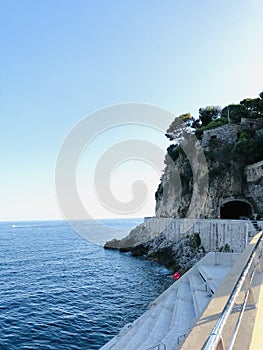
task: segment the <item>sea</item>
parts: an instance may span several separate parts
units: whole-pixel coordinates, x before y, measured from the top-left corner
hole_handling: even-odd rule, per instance
[[[121,253],[117,251],[103,249],[107,236],[103,237],[103,226],[115,228],[118,234],[126,235],[132,228],[141,223],[141,219],[111,219],[100,221],[100,226],[88,221],[84,224],[92,226],[93,238],[98,231],[98,242],[85,239],[74,231],[72,227],[65,221],[20,222],[0,222],[0,350],[16,350],[23,349],[38,350],[59,349],[63,350],[78,349],[92,350],[99,349],[114,336],[126,324],[133,321],[145,311],[150,302],[172,284],[172,272],[155,262],[148,261],[141,257],[132,257],[130,253]]]

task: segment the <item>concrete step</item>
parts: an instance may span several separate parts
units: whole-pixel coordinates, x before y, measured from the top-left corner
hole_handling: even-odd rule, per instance
[[[181,303],[183,299],[185,303],[193,303],[191,299],[191,290],[189,280],[187,280],[181,283],[175,282],[173,286],[177,286],[177,294],[175,299],[171,303],[171,299],[167,300],[167,305],[169,305],[170,314],[168,319],[168,314],[163,314],[157,321],[154,327],[151,332],[145,339],[142,343],[136,342],[137,347],[134,348],[134,350],[143,350],[148,349],[153,346],[157,346],[158,344],[162,343],[166,345],[163,340],[166,337],[174,322],[176,311],[178,307],[178,303]],[[177,317],[178,319],[178,314]]]
[[[195,311],[196,318],[198,318],[202,313],[208,304],[211,299],[212,294],[209,292],[205,291],[201,291],[195,290],[192,295],[193,296],[193,300]]]
[[[205,280],[202,277],[198,271],[191,273],[189,273],[189,279],[192,292],[193,291],[198,290],[203,291],[207,291],[206,284]]]
[[[165,322],[165,324],[170,321],[173,309],[172,305],[174,304],[176,299],[177,293],[177,289],[174,284],[159,297],[158,298],[158,303],[152,303],[149,309],[136,321],[132,324],[128,332],[126,332],[123,336],[115,337],[115,342],[111,344],[111,348],[101,348],[104,350],[112,349],[117,350],[137,350],[138,346],[148,337],[151,331],[152,331],[156,324],[161,325]]]
[[[201,265],[197,267],[200,274],[207,283],[208,287],[213,295],[215,292],[218,288],[220,284],[230,270],[230,267],[219,265]]]
[[[156,307],[149,309],[151,310],[150,314],[148,311],[141,316],[140,320],[134,322],[129,329],[124,335],[120,334],[113,339],[117,338],[116,339],[115,343],[108,349],[113,350],[122,350],[127,349],[131,350],[134,349],[134,344],[136,339],[140,339],[146,336],[149,330],[155,322],[156,319],[160,314],[162,310],[162,303],[159,303]],[[108,350],[107,348],[103,349],[104,350]]]
[[[257,220],[253,219],[250,219],[250,221],[256,230],[258,232],[259,232],[261,228],[260,227],[258,224]]]
[[[197,264],[189,271],[171,286],[154,301],[149,305],[149,309],[138,319],[131,324],[124,327],[119,334],[104,346],[101,350],[145,350],[160,344],[165,344],[167,350],[175,350],[180,348],[182,342],[206,307],[210,300],[212,295],[217,289],[229,271],[236,258],[232,254],[222,253],[211,253]]]
[[[177,295],[175,297],[171,295],[169,297],[166,302],[164,306],[164,308],[153,327],[152,328],[147,335],[143,338],[141,342],[140,341],[136,342],[136,346],[134,350],[142,349],[146,349],[162,342],[162,338],[166,335],[167,331],[167,329],[169,329],[171,322],[175,305],[176,303],[178,293],[177,291]]]
[[[136,350],[140,348],[142,344],[146,341],[150,342],[149,346],[155,345],[155,341],[159,342],[159,341],[167,331],[167,327],[168,329],[172,318],[173,310],[176,300],[178,292],[176,288],[170,290],[170,294],[167,295],[166,299],[160,302],[162,308],[159,314],[152,320],[151,324],[144,325],[136,334],[136,339],[132,338],[127,345],[132,345],[131,349]],[[147,347],[145,345],[145,350]]]
[[[207,285],[206,283],[200,274],[201,273],[195,272],[197,273],[190,273],[188,277],[189,277],[192,294],[196,317],[199,317],[207,305],[211,298],[211,294],[210,291],[207,291]]]
[[[104,350],[117,349],[119,348],[118,345],[121,339],[128,333],[131,328],[132,324],[127,324],[121,329],[120,333],[113,338],[102,347],[101,346],[100,350]],[[139,319],[135,320],[138,321],[139,321]],[[143,315],[140,317],[141,318]]]
[[[156,308],[153,310],[153,314],[151,315],[148,314],[149,310],[147,311],[132,323],[128,324],[123,327],[118,335],[117,335],[102,347],[101,350],[109,350],[113,349],[115,350],[119,349],[121,350],[124,348],[122,347],[126,345],[128,339],[136,334],[141,327],[143,327],[146,322],[150,322],[151,319],[161,310],[161,306],[158,304]]]
[[[176,303],[174,306],[172,318],[170,327],[174,326],[172,325],[178,322],[178,308],[180,304],[181,306],[180,300],[184,300],[184,301],[189,303],[189,302],[193,304],[191,292],[191,289],[189,280],[187,277],[187,280],[181,283],[178,289],[178,295],[177,293]]]
[[[195,310],[193,302],[190,297],[192,297],[191,292],[183,298],[178,299],[178,302],[176,306],[176,310],[174,314],[174,321],[171,325],[166,335],[161,342],[165,344],[167,350],[174,350],[179,348],[180,340],[184,335],[188,333],[192,327],[195,321],[196,317]],[[190,287],[190,282],[189,285]]]

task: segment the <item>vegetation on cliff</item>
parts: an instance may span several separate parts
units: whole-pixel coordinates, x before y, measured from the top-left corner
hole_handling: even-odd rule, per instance
[[[243,100],[238,104],[230,104],[222,109],[218,106],[209,106],[199,109],[199,114],[198,118],[194,118],[190,113],[180,115],[179,118],[184,124],[185,128],[185,132],[194,132],[197,138],[201,139],[204,131],[218,127],[227,124],[241,124],[241,119],[247,118],[253,120],[257,119],[257,125],[255,125],[254,132],[247,132],[246,128],[244,128],[242,138],[243,139],[253,138],[258,130],[259,129],[263,130],[263,92],[261,92],[258,98],[247,98]],[[178,131],[178,123],[176,118],[168,128],[166,135],[170,140],[176,140]],[[257,136],[261,135],[261,133],[257,133]],[[181,124],[180,127],[182,129]]]
[[[167,150],[168,155],[174,162],[181,155],[185,155],[180,145],[181,139],[188,133],[194,133],[198,139],[202,139],[204,131],[216,128],[227,124],[234,125],[232,124],[240,125],[240,131],[237,140],[233,146],[219,144],[216,139],[211,141],[208,150],[206,152],[207,159],[211,161],[216,159],[221,165],[221,169],[228,167],[231,161],[238,159],[243,166],[263,160],[263,92],[261,92],[258,98],[247,98],[243,100],[238,104],[230,104],[222,109],[218,106],[209,106],[199,109],[199,116],[196,120],[190,113],[180,115],[179,118],[183,123],[178,129],[178,123],[177,119],[171,123],[165,135],[171,140],[175,141],[175,144],[170,145]]]

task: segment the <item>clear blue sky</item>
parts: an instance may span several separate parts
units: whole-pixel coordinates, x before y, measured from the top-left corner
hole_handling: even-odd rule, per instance
[[[0,114],[1,118],[0,139],[1,170],[0,175],[0,220],[43,219],[59,218],[54,187],[54,170],[60,146],[69,130],[83,117],[96,110],[112,104],[134,101],[148,103],[162,107],[178,115],[187,112],[197,115],[199,107],[215,104],[223,106],[249,96],[253,97],[263,90],[263,2],[259,0],[206,0],[202,1],[156,0],[111,1],[67,0],[0,0],[0,78]],[[140,215],[153,215],[154,199],[153,195],[150,204]],[[108,216],[98,210],[94,216]],[[159,180],[153,179],[154,187]]]

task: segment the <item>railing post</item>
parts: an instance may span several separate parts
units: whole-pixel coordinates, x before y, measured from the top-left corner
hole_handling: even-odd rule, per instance
[[[244,284],[245,290],[248,290],[249,292],[247,303],[247,305],[248,305],[252,306],[251,305],[255,306],[256,303],[253,290],[251,283],[250,277],[248,273],[245,279]]]
[[[246,233],[245,238],[246,242],[245,243],[245,250],[247,246],[248,246],[249,238],[249,225],[250,224],[246,223]]]
[[[225,348],[222,336],[221,337],[217,345],[216,350],[225,350]]]

